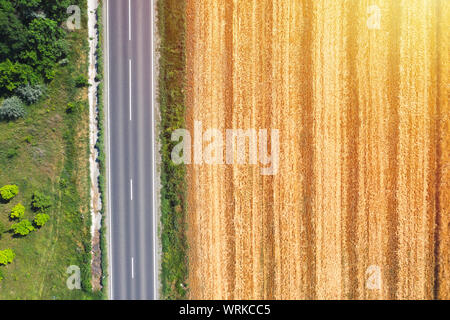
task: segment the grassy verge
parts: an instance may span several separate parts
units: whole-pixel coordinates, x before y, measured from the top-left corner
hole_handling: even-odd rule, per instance
[[[105,127],[104,123],[105,119],[104,102],[103,90],[104,86],[103,75],[104,75],[103,36],[103,1],[100,0],[97,10],[98,43],[96,55],[97,55],[97,80],[100,81],[97,89],[98,109],[98,138],[96,148],[98,151],[98,161],[100,173],[98,179],[99,190],[101,195],[101,199],[102,207],[101,212],[102,217],[100,233],[100,244],[102,267],[102,290],[103,298],[107,298],[107,272],[108,268],[107,247],[106,237],[107,233],[106,224],[106,192],[105,179],[106,175],[105,136]]]
[[[0,184],[17,184],[20,189],[20,194],[9,203],[0,205],[0,222],[9,227],[13,223],[7,218],[12,206],[20,202],[26,206],[25,218],[32,220],[34,215],[30,207],[31,197],[34,191],[41,191],[52,198],[52,206],[49,211],[50,219],[45,226],[20,239],[7,232],[0,235],[0,248],[11,248],[17,253],[13,263],[2,268],[5,278],[0,284],[0,299],[91,299],[99,297],[91,291],[90,245],[89,176],[89,113],[86,88],[76,88],[75,81],[77,75],[87,74],[87,58],[88,54],[87,29],[82,29],[67,35],[70,49],[67,65],[60,65],[57,70],[55,79],[48,85],[46,97],[36,104],[27,108],[28,114],[25,119],[12,122],[0,122]],[[72,265],[79,266],[81,270],[82,290],[68,290],[66,283],[68,276],[66,269]],[[67,106],[70,102],[76,106],[71,112],[67,112]],[[83,7],[83,25],[86,26],[86,7]]]
[[[160,127],[161,161],[161,228],[160,233],[162,254],[160,275],[161,285],[161,299],[185,299],[187,293],[184,286],[186,282],[188,270],[187,248],[185,219],[186,213],[186,167],[181,165],[174,165],[171,159],[171,151],[176,144],[170,140],[173,130],[185,127],[185,97],[184,93],[185,77],[185,0],[158,0],[158,29],[161,43],[160,50],[159,100],[161,119]]]

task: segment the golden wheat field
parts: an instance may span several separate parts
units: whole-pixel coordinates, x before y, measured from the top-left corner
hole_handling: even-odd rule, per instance
[[[193,164],[188,166],[188,207],[189,279],[190,299],[450,299],[450,129],[448,95],[449,71],[450,1],[444,0],[314,0],[187,0],[186,12],[187,22],[187,127],[194,132],[194,121],[201,121],[204,129],[265,128],[279,129],[279,169],[275,175],[260,175],[260,166],[248,164],[220,165]]]

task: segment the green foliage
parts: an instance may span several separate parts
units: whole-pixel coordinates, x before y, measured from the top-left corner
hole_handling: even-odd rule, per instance
[[[67,44],[64,38],[64,30],[59,27],[56,21],[44,18],[33,19],[28,28],[28,50],[22,53],[21,59],[34,68],[38,73],[43,75],[45,80],[50,80],[54,78],[54,68],[57,61],[63,58],[67,55]]]
[[[77,104],[73,102],[69,102],[66,107],[66,113],[74,113],[77,109]]]
[[[19,192],[19,189],[17,185],[6,185],[1,188],[0,189],[0,194],[1,198],[5,201],[8,201],[15,197]]]
[[[6,153],[8,159],[12,159],[16,157],[18,154],[18,147],[16,144],[16,146],[9,148]]]
[[[14,232],[14,234],[23,236],[27,235],[31,232],[35,230],[34,226],[32,224],[29,220],[25,219],[24,219],[20,221],[19,222],[12,225],[11,228]]]
[[[84,0],[0,0],[0,95],[10,95],[17,87],[26,85],[28,82],[32,85],[44,81],[51,81],[55,76],[55,72],[58,62],[67,58],[69,50],[65,31],[61,26],[63,21],[68,18],[67,9],[70,5],[80,5],[84,10],[85,6]]]
[[[35,216],[34,220],[34,224],[39,228],[45,225],[45,224],[49,219],[50,218],[48,214],[43,213],[39,213]]]
[[[4,274],[2,269],[0,269],[0,283],[4,278]]]
[[[69,101],[77,101],[86,91],[75,88],[73,76],[87,72],[88,41],[86,28],[66,34],[70,50],[63,65],[60,60],[55,66],[55,78],[46,84],[45,103],[38,103],[44,110],[34,106],[27,109],[27,120],[7,123],[0,120],[0,181],[20,181],[20,199],[31,199],[34,191],[39,190],[52,199],[52,206],[46,213],[52,217],[42,229],[25,237],[20,237],[4,234],[0,242],[0,249],[13,248],[21,262],[5,267],[0,267],[6,274],[0,289],[0,299],[95,299],[101,297],[98,293],[93,295],[91,288],[91,263],[89,199],[88,138],[87,132],[89,116],[88,109],[81,108],[75,113],[69,115],[65,113],[65,107]],[[28,15],[23,14],[17,3],[27,4],[28,0],[5,0],[14,4],[17,16],[27,27],[41,12],[48,18],[58,22],[58,26],[63,26],[62,21],[69,16],[66,12],[67,6],[60,6],[61,0],[41,0],[38,6],[30,9]],[[67,290],[64,271],[70,265],[79,265],[82,272],[82,290]],[[70,4],[81,4],[83,26],[86,26],[86,0],[70,0],[65,2]],[[17,155],[13,162],[5,155],[9,149],[15,149]],[[33,220],[39,212],[35,212],[32,218],[26,210],[24,217],[30,220],[35,228],[38,229]],[[0,204],[0,210],[8,214],[12,206]],[[0,89],[0,102],[11,94]],[[28,64],[19,57],[9,57],[10,61]],[[44,83],[42,75],[36,72],[38,83]],[[4,216],[0,221],[5,221],[7,231],[14,222],[7,223]],[[65,190],[59,189],[59,177]],[[42,264],[42,258],[50,255],[52,259],[46,259]],[[18,95],[17,88],[11,93]],[[0,36],[0,44],[4,40]]]
[[[0,250],[0,265],[6,265],[10,263],[14,260],[15,256],[15,254],[13,250],[11,249],[7,249],[3,250]]]
[[[21,100],[18,97],[14,96],[12,97],[4,100],[0,108],[0,119],[5,120],[14,120],[25,117],[26,113],[26,112],[23,105]]]
[[[18,62],[11,62],[8,58],[6,60],[0,63],[0,92],[7,93],[11,93],[17,88],[21,86],[25,85],[29,83],[33,84],[38,83],[39,77],[34,71],[32,66]]]
[[[75,83],[76,87],[80,88],[84,87],[88,87],[89,86],[89,82],[86,76],[84,75],[80,75],[75,78]]]
[[[175,0],[158,0],[158,27],[161,40],[161,51],[159,84],[160,90],[159,99],[161,118],[160,140],[162,161],[161,166],[161,241],[162,250],[161,269],[161,294],[163,299],[184,299],[186,295],[185,285],[188,273],[187,264],[187,242],[185,233],[186,199],[186,169],[184,165],[176,166],[171,159],[171,154],[174,144],[171,140],[171,133],[176,129],[184,127],[185,111],[184,94],[183,90],[185,81],[185,1]]]
[[[81,7],[84,0],[54,0],[50,1],[48,0],[41,0],[41,6],[45,13],[51,18],[59,23],[63,22],[68,16],[66,12],[67,8],[71,5],[77,5]]]
[[[39,101],[40,97],[44,94],[44,89],[46,88],[42,85],[31,85],[28,83],[25,85],[23,85],[17,88],[16,91],[17,95],[26,103],[29,105],[34,104]]]
[[[31,203],[33,210],[38,211],[44,212],[49,208],[50,208],[52,204],[51,197],[47,196],[40,192],[37,191],[33,193],[32,199],[32,203]]]
[[[25,207],[21,204],[19,203],[12,209],[10,215],[11,219],[18,219],[22,218],[25,212]]]
[[[106,194],[105,179],[106,172],[105,163],[104,125],[103,84],[103,75],[104,71],[103,60],[103,36],[102,3],[100,3],[96,12],[98,23],[97,22],[98,30],[98,41],[96,50],[97,60],[96,70],[97,72],[96,81],[100,82],[97,88],[98,114],[98,139],[95,147],[98,152],[98,157],[97,161],[99,166],[98,184],[101,196],[102,210],[101,208],[102,219],[100,233],[100,243],[102,270],[102,291],[104,295],[107,291],[107,273],[108,267],[107,262],[107,248],[106,233],[105,209],[107,207],[105,195]]]
[[[17,56],[21,51],[25,48],[27,40],[26,35],[26,29],[15,12],[14,6],[11,1],[0,0],[0,62],[8,58]]]

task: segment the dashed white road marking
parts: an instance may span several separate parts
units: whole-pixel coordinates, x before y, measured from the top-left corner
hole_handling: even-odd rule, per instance
[[[128,14],[129,20],[128,18],[129,26],[129,41],[131,41],[131,0],[129,0],[128,2],[129,10],[128,9],[129,16]]]
[[[129,111],[130,121],[132,121],[132,82],[131,78],[132,68],[132,63],[130,58],[129,61]]]
[[[130,179],[130,199],[133,200],[133,181],[134,180]]]

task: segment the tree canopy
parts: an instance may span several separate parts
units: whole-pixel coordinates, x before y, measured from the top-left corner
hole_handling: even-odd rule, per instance
[[[20,221],[19,222],[12,225],[11,228],[14,232],[14,234],[23,236],[27,235],[31,232],[35,230],[34,226],[32,224],[29,220],[25,219]]]
[[[58,61],[65,58],[68,52],[67,43],[65,39],[66,32],[61,26],[63,21],[68,18],[67,8],[72,5],[79,5],[82,0],[0,0],[0,95],[9,95],[15,88],[29,84],[33,85],[38,83],[52,80],[55,75],[55,67]]]
[[[13,250],[11,249],[7,249],[3,250],[0,250],[0,265],[5,265],[10,263],[14,260],[15,256],[15,254]]]
[[[16,185],[6,185],[0,188],[0,195],[3,200],[8,201],[15,197],[18,194],[19,190],[18,186]]]
[[[19,203],[12,209],[10,215],[11,219],[18,219],[22,218],[25,212],[25,207],[21,204]]]
[[[50,218],[48,214],[43,213],[39,213],[35,216],[34,221],[35,225],[38,227],[42,227],[49,219]]]

